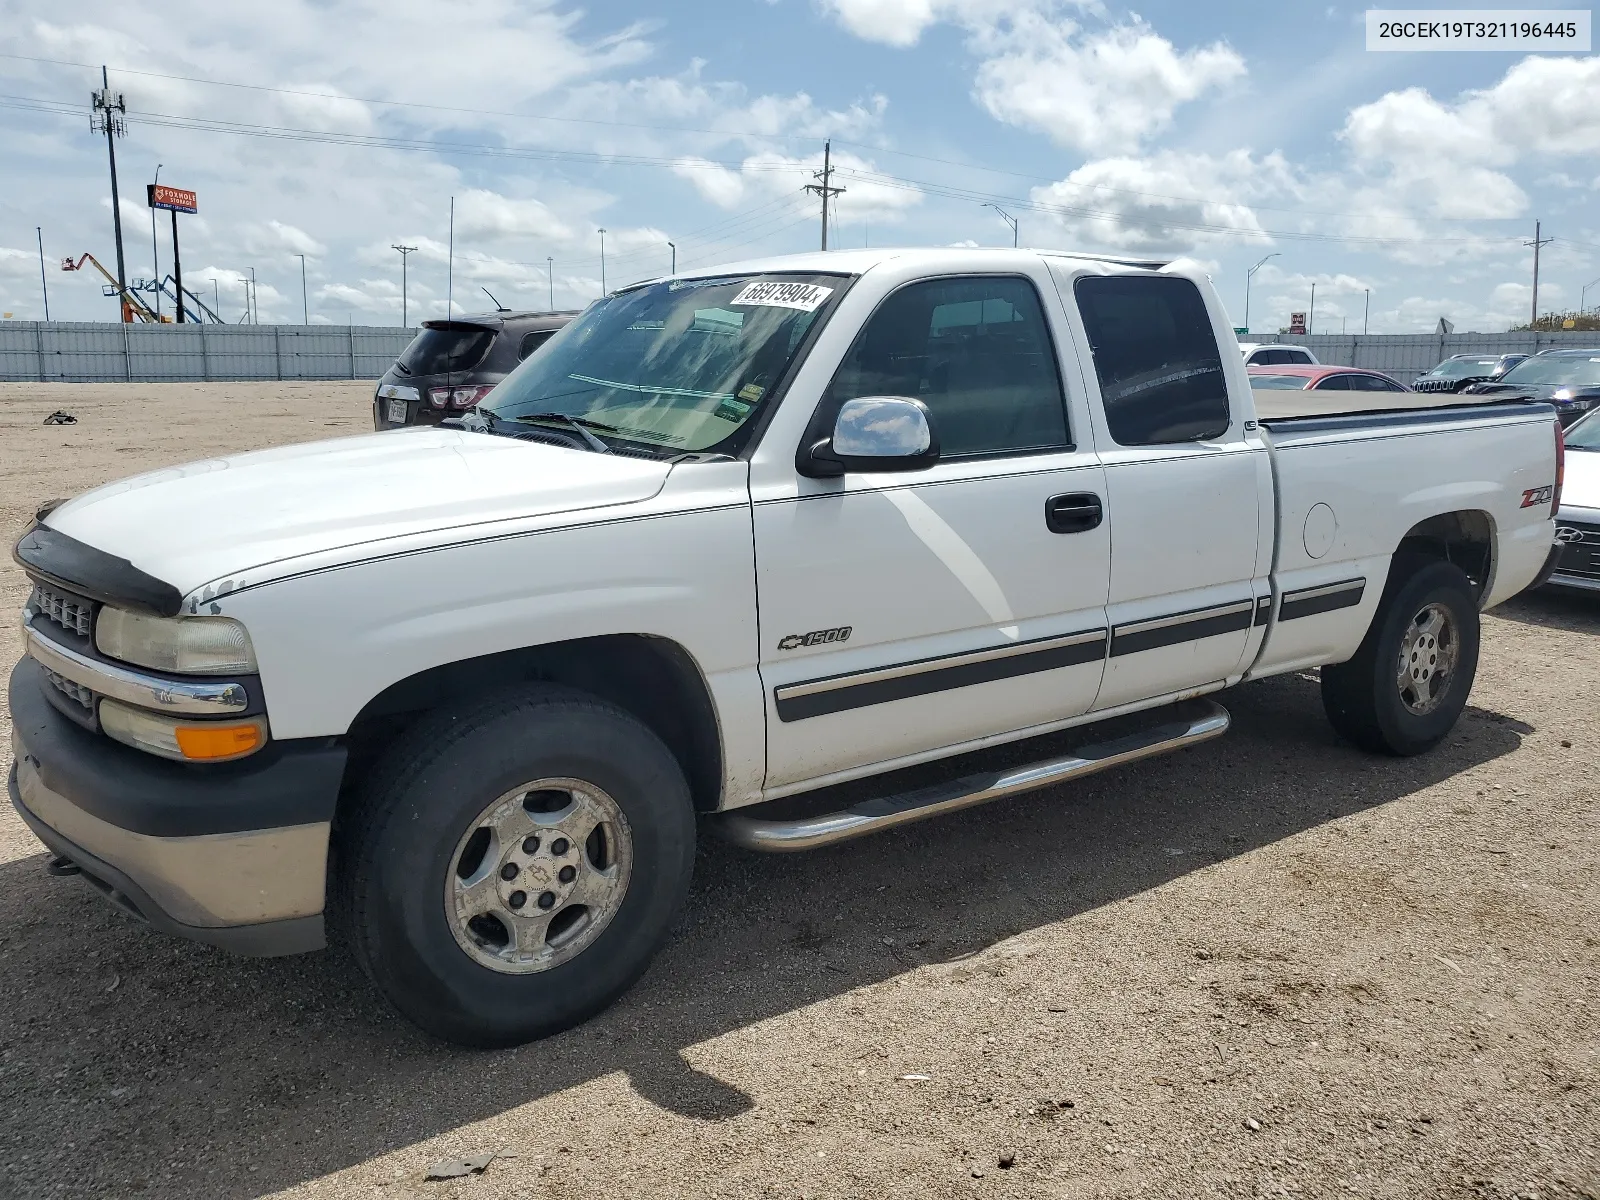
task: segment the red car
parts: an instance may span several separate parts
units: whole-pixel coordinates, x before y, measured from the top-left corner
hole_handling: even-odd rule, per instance
[[[1290,390],[1387,392],[1411,392],[1411,388],[1380,372],[1349,367],[1321,365],[1276,365],[1247,368],[1253,390]]]

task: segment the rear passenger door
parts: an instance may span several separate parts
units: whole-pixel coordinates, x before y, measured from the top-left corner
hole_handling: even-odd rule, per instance
[[[1270,471],[1264,445],[1232,407],[1213,317],[1197,284],[1176,275],[1101,275],[1053,264],[1090,350],[1091,389],[1098,389],[1097,440],[1106,479],[1112,546],[1108,614],[1112,632],[1107,669],[1095,710],[1111,709],[1152,697],[1218,685],[1239,673],[1258,643],[1270,605],[1271,508]]]

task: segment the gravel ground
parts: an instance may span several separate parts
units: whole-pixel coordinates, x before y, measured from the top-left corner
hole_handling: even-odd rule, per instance
[[[0,818],[0,1197],[668,1197],[1600,1196],[1600,895],[1598,891],[1600,604],[1538,596],[1487,617],[1482,666],[1470,709],[1448,744],[1417,760],[1374,760],[1336,741],[1322,718],[1314,679],[1295,676],[1247,686],[1224,698],[1237,720],[1228,738],[1175,756],[807,857],[764,858],[708,843],[680,931],[642,983],[610,1012],[570,1034],[507,1053],[462,1052],[429,1041],[390,1014],[337,953],[255,962],[157,936],[112,910],[79,883],[47,878],[39,846],[7,810]],[[0,521],[12,537],[38,500],[174,461],[364,428],[370,384],[0,386]],[[428,1183],[426,1168],[450,1154],[502,1153],[480,1176]],[[19,607],[25,582],[9,561],[0,571],[0,605]],[[0,666],[17,655],[15,624],[0,624]],[[58,406],[78,414],[74,428],[38,424]]]

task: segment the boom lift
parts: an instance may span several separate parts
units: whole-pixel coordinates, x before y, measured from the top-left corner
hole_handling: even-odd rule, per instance
[[[76,271],[82,269],[85,262],[91,263],[107,281],[101,292],[108,297],[120,297],[121,319],[124,323],[131,323],[135,318],[145,323],[171,323],[171,318],[163,314],[158,315],[136,295],[131,290],[120,288],[115,277],[88,251],[75,261],[69,257],[61,260],[62,271]]]

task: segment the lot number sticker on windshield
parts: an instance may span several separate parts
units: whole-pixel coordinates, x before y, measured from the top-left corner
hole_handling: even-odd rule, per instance
[[[782,307],[808,312],[814,311],[832,294],[833,288],[813,284],[766,281],[749,284],[730,303],[734,305]]]

